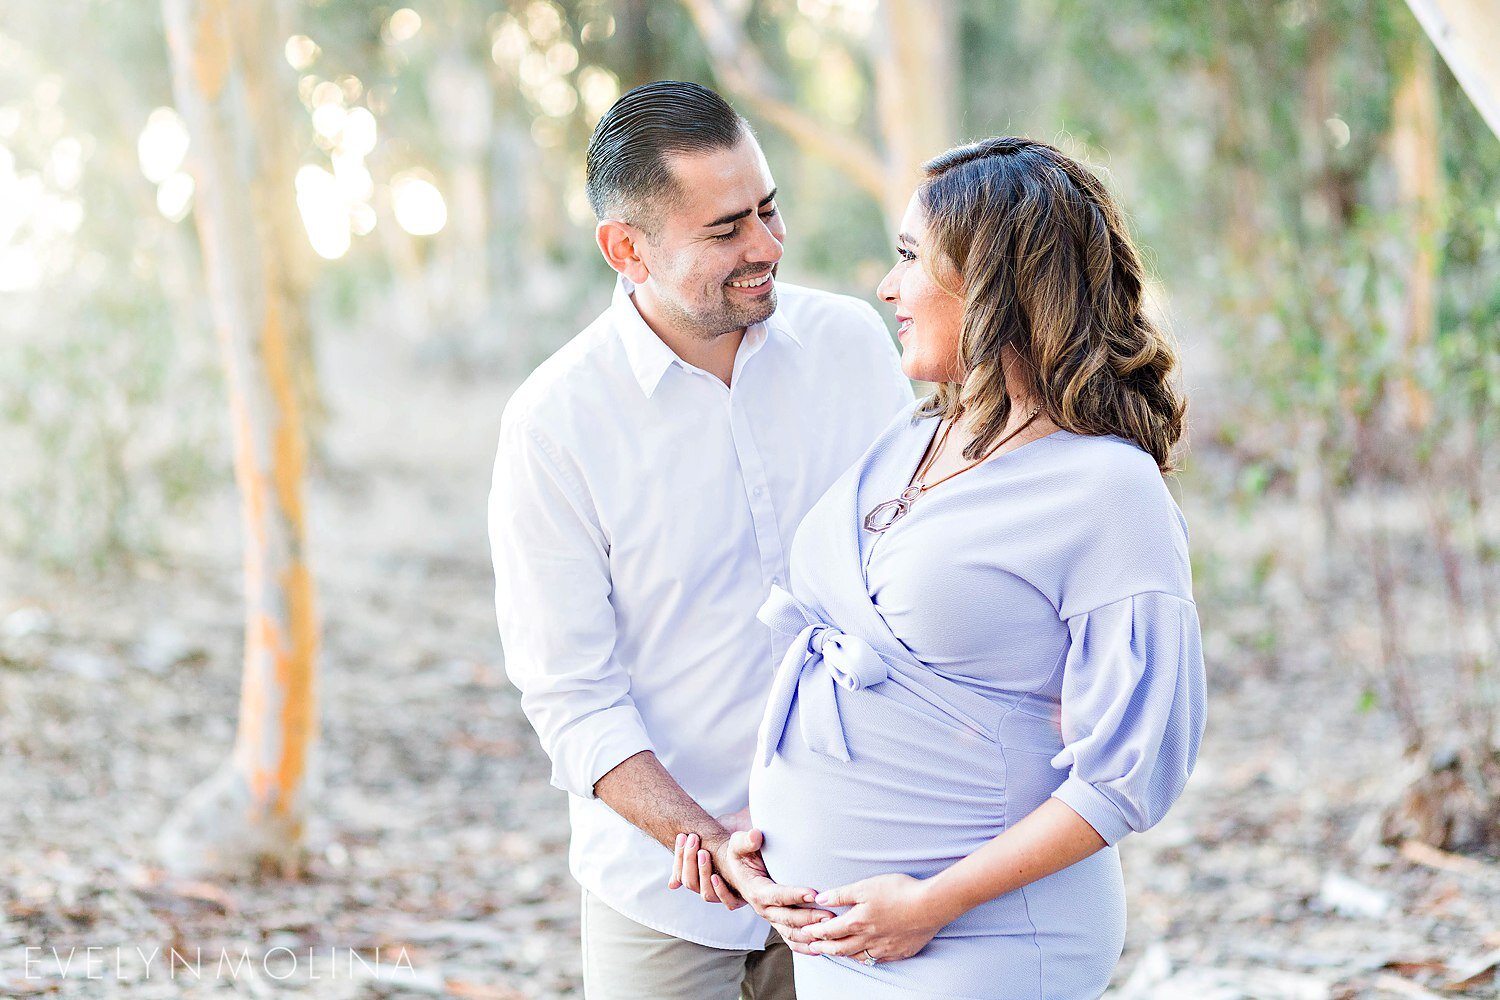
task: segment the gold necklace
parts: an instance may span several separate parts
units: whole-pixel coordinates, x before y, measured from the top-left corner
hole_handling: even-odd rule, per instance
[[[953,427],[957,422],[958,416],[949,421],[932,450],[922,460],[909,485],[895,498],[879,504],[870,510],[863,520],[863,527],[874,534],[884,532],[905,515],[916,500],[927,491],[981,464],[1006,443],[1018,435],[1033,423],[1042,408],[1037,406],[1020,426],[1004,437],[973,462],[931,483],[927,483],[924,478],[940,454]]]

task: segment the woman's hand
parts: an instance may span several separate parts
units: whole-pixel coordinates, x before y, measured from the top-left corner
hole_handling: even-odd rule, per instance
[[[724,815],[716,818],[718,823],[731,833],[742,832],[747,832],[752,829],[749,806],[739,811]]]
[[[667,886],[671,890],[685,887],[695,894],[700,894],[706,902],[721,902],[733,911],[743,905],[746,901],[725,884],[722,895],[713,880],[713,854],[706,848],[697,834],[678,833],[675,843],[672,875]],[[749,806],[740,811],[716,817],[716,821],[728,835],[751,830]]]
[[[761,917],[771,923],[793,951],[811,955],[804,933],[808,926],[833,917],[833,913],[810,906],[815,894],[811,889],[782,886],[770,878],[760,854],[763,841],[762,832],[753,830],[734,832],[711,850],[702,847],[696,834],[679,834],[675,845],[673,876],[668,888],[688,887],[709,902],[722,902],[732,910],[748,901]],[[743,892],[743,897],[726,881],[721,872],[732,873],[731,877]]]
[[[851,908],[841,915],[807,927],[797,934],[811,953],[842,956],[859,961],[872,958],[877,962],[895,961],[916,955],[954,917],[947,914],[928,881],[901,874],[890,874],[866,879],[843,887],[818,894],[815,901],[822,906]]]
[[[675,841],[672,874],[667,887],[671,890],[685,888],[702,897],[706,903],[723,903],[728,909],[733,910],[745,905],[746,900],[728,886],[715,870],[714,852],[704,846],[698,834],[694,833],[688,834],[679,833]]]

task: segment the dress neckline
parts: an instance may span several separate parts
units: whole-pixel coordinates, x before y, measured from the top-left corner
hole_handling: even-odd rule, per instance
[[[1047,434],[1027,442],[1019,446],[988,457],[982,462],[965,472],[965,475],[973,473],[1052,438],[1072,434],[1061,427]],[[917,454],[903,483],[903,488],[911,486],[918,465],[931,447],[942,425],[942,416],[936,415],[921,419],[935,421],[933,428],[926,438],[921,449]],[[933,490],[941,487],[934,485]],[[918,436],[918,442],[923,440]]]
[[[902,450],[900,462],[892,462],[892,468],[905,471],[905,475],[898,480],[894,475],[888,484],[885,476],[875,476],[879,482],[862,484],[857,495],[861,519],[877,501],[872,498],[877,489],[884,500],[893,497],[909,486],[918,466],[933,443],[941,425],[941,418],[935,415],[918,419],[934,421],[928,434],[915,434],[912,439],[915,446],[912,451]],[[997,463],[1011,464],[1004,461],[1050,439],[1077,435],[1060,428],[1001,454],[994,455],[949,483],[938,486],[921,498],[901,521],[909,520],[934,499],[951,493],[953,485],[981,472],[987,467]],[[865,530],[862,524],[858,527],[862,552],[861,569],[868,585],[868,569],[875,550],[881,538],[900,529],[899,521],[883,532],[876,533]]]

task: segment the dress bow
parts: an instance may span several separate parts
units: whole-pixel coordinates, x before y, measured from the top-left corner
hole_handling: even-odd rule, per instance
[[[866,641],[821,620],[783,588],[774,587],[756,617],[778,633],[795,636],[780,665],[771,692],[760,738],[761,765],[768,765],[780,745],[796,698],[802,702],[801,731],[806,744],[814,751],[846,762],[851,759],[834,686],[855,692],[882,683],[889,678],[889,663]]]

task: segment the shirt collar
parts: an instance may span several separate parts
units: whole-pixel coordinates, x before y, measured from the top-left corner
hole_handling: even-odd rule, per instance
[[[647,398],[651,398],[668,369],[682,360],[646,325],[631,295],[635,285],[625,276],[619,274],[610,308],[632,372]],[[753,325],[746,331],[747,345],[774,335],[783,335],[801,349],[803,343],[778,308],[765,322]]]
[[[622,274],[618,279],[610,307],[614,321],[632,371],[647,399],[652,397],[667,369],[680,360],[675,354],[649,327],[641,316],[631,296],[634,285]]]
[[[774,333],[783,335],[800,348],[804,346],[802,340],[785,317],[785,311],[778,305],[777,310],[763,323],[768,329],[768,333]]]

